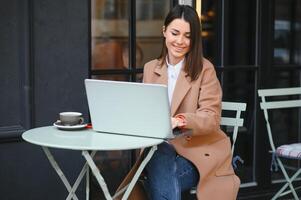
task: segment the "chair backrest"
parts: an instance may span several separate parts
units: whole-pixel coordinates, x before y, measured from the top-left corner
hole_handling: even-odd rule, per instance
[[[269,121],[268,114],[268,110],[273,109],[279,109],[288,108],[301,107],[301,87],[296,87],[292,88],[288,88],[270,89],[262,89],[258,90],[258,94],[260,98],[261,96],[261,101],[260,106],[264,113],[264,116],[266,121],[266,125],[268,133],[270,145],[272,149],[272,151],[275,151],[275,146],[273,140],[271,128]],[[274,100],[276,101],[267,100],[266,97],[288,96],[292,95],[299,95],[299,99],[295,100]]]
[[[232,138],[232,153],[234,152],[235,144],[237,137],[238,132],[238,128],[243,126],[244,119],[242,118],[241,117],[241,112],[246,110],[246,103],[231,102],[227,102],[223,101],[222,104],[222,111],[233,111],[236,112],[235,117],[228,117],[224,116],[224,112],[222,114],[221,121],[220,125],[225,126],[233,127]]]

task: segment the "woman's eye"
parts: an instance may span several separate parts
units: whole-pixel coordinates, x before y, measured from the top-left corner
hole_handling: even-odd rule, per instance
[[[177,34],[178,33],[171,32],[173,36],[176,36]]]

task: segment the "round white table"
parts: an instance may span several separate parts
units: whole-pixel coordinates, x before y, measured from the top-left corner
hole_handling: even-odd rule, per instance
[[[46,127],[35,128],[27,131],[22,134],[23,139],[28,142],[42,147],[46,155],[52,166],[60,177],[69,192],[69,194],[66,199],[72,199],[78,200],[75,192],[84,175],[86,174],[86,196],[89,200],[89,174],[89,167],[96,178],[105,195],[106,199],[111,200],[116,197],[119,193],[112,197],[109,192],[106,184],[103,178],[93,160],[93,157],[97,151],[127,150],[149,147],[153,147],[151,149],[139,167],[135,175],[129,185],[123,190],[125,192],[121,200],[126,200],[139,177],[143,169],[152,156],[156,149],[158,144],[162,143],[165,140],[161,139],[149,138],[133,136],[112,134],[93,131],[92,129],[88,128],[77,130],[61,130],[53,126],[48,126]],[[75,150],[81,150],[86,162],[72,188],[58,164],[55,160],[48,147]],[[89,151],[93,151],[90,154]]]
[[[164,141],[161,139],[149,138],[133,136],[112,134],[93,131],[92,129],[88,128],[77,130],[61,130],[53,126],[48,126],[46,127],[34,128],[23,133],[22,138],[28,142],[38,145],[43,146],[66,149],[79,150],[95,150],[99,151],[102,150],[106,151],[117,150],[124,150],[137,149],[152,146],[159,144]]]

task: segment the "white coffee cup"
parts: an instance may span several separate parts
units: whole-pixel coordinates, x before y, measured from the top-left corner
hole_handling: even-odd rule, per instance
[[[63,112],[59,113],[59,118],[62,124],[62,125],[71,126],[81,124],[85,121],[84,120],[82,116],[82,113],[78,112]]]

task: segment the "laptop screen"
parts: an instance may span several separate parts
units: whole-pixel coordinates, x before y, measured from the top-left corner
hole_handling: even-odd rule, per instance
[[[164,85],[126,82],[86,79],[85,83],[91,120],[94,130],[96,131],[115,134],[129,135],[154,138],[162,138],[164,139],[173,137],[171,127],[170,110],[167,91],[167,87]]]

